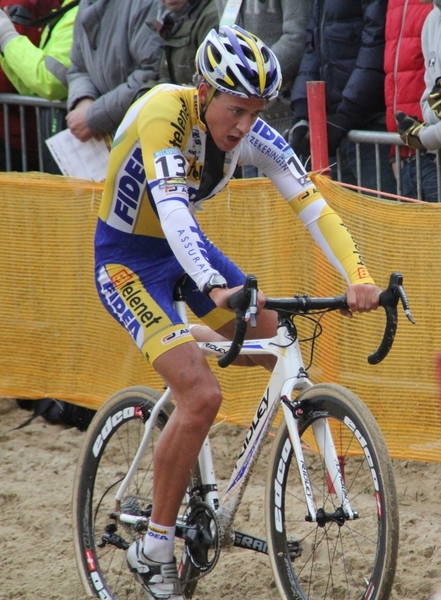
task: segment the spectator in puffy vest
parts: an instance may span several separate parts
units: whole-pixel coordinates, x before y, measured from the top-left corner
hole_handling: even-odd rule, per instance
[[[325,82],[328,147],[328,153],[332,163],[339,147],[342,159],[342,179],[348,183],[356,184],[356,158],[354,145],[343,138],[350,129],[385,131],[384,72],[385,22],[387,0],[348,1],[344,0],[314,0],[313,16],[307,30],[307,43],[298,74],[291,92],[291,107],[294,112],[294,120],[288,139],[294,150],[305,160],[310,156],[307,92],[306,82],[321,80]],[[361,185],[376,190],[375,148],[372,144],[362,144],[361,149]],[[380,146],[382,191],[395,192],[395,181],[389,163],[389,148]]]
[[[421,103],[423,122],[411,115],[407,115],[404,111],[397,111],[396,116],[399,132],[404,142],[410,146],[422,150],[425,169],[423,176],[424,186],[437,191],[437,181],[435,165],[433,161],[433,154],[424,151],[435,151],[441,148],[441,0],[433,0],[433,7],[427,16],[421,32],[422,47],[425,68],[424,75],[425,88],[422,94]],[[433,191],[431,197],[426,199],[434,201],[438,201],[438,194]],[[428,3],[432,4],[432,0],[419,0],[424,4]]]
[[[386,41],[384,67],[386,75],[385,80],[386,120],[388,131],[397,132],[395,113],[401,111],[422,120],[420,100],[425,88],[424,79],[424,59],[421,44],[421,35],[424,22],[432,8],[431,4],[424,4],[419,0],[389,0],[387,9],[386,26]],[[391,150],[391,159],[394,172],[399,168],[401,177],[402,187],[401,194],[407,197],[418,198],[415,150],[409,146],[402,146],[400,150],[400,157],[396,160],[394,146]],[[421,157],[421,167],[422,199],[428,201],[437,201],[436,173],[436,165],[433,160],[434,154],[423,153]]]

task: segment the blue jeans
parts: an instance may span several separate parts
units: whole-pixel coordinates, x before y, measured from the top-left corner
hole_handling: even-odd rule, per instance
[[[376,190],[377,186],[375,148],[374,144],[360,144],[361,180],[361,186],[369,189]],[[356,145],[344,139],[340,146],[340,151],[342,163],[341,170],[341,178],[342,182],[354,185],[357,185],[356,152]],[[396,194],[396,181],[389,163],[389,158],[390,146],[383,144],[379,145],[380,157],[380,170],[381,180],[380,191],[388,193]],[[331,170],[332,179],[337,180],[337,168],[335,164]],[[331,164],[335,163],[337,159],[330,159]]]
[[[427,202],[438,202],[437,174],[436,161],[432,159],[432,155],[421,154],[421,199]],[[403,195],[410,198],[418,198],[417,189],[417,177],[416,158],[404,162],[401,169],[402,191]]]

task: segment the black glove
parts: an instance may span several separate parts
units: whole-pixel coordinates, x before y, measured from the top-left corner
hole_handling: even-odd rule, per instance
[[[310,157],[310,140],[309,123],[303,119],[298,121],[287,131],[283,134],[286,140],[298,156],[304,163]]]
[[[32,16],[29,10],[27,10],[24,6],[18,5],[7,6],[7,13],[9,17],[13,23],[18,24],[25,26],[30,26],[32,22]]]
[[[441,119],[441,77],[438,77],[435,82],[435,84],[431,92],[428,97],[428,101],[430,108],[436,113],[437,117]]]
[[[426,124],[421,122],[414,117],[407,115],[401,111],[395,112],[395,117],[397,124],[398,133],[405,144],[414,148],[422,150],[426,150],[419,137],[421,130]]]
[[[331,158],[336,155],[336,150],[340,145],[342,140],[350,129],[352,128],[352,123],[350,119],[342,114],[338,113],[336,114],[327,116],[327,126],[328,148],[328,154]]]

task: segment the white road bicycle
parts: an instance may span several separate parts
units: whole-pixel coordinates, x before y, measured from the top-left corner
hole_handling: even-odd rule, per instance
[[[366,405],[350,390],[335,384],[311,384],[303,362],[294,318],[302,315],[319,321],[325,312],[347,307],[345,297],[320,298],[300,297],[266,300],[266,307],[279,313],[279,326],[275,338],[244,341],[248,320],[255,324],[257,280],[249,275],[244,288],[230,298],[231,307],[236,310],[236,334],[232,343],[199,343],[205,354],[218,356],[221,367],[230,364],[240,354],[271,354],[278,360],[248,430],[223,497],[219,498],[209,438],[204,443],[177,520],[176,554],[186,597],[192,598],[199,578],[213,571],[222,548],[233,546],[268,554],[280,597],[289,600],[387,600],[391,592],[396,567],[399,533],[398,505],[391,461],[380,429]],[[115,394],[100,408],[88,429],[78,462],[73,495],[74,542],[79,571],[86,593],[104,600],[145,599],[145,592],[126,566],[125,551],[134,540],[146,531],[152,505],[152,458],[156,443],[174,408],[169,388],[162,393],[146,387],[130,387]],[[233,529],[233,523],[253,466],[268,435],[279,407],[283,409],[283,419],[272,444],[266,484],[265,505],[266,540]],[[397,325],[397,306],[400,299],[408,319],[413,322],[400,273],[392,273],[388,289],[380,295],[380,303],[386,310],[386,326],[380,348],[367,358],[372,365],[381,362],[392,345]],[[184,299],[177,287],[176,307],[185,316]]]

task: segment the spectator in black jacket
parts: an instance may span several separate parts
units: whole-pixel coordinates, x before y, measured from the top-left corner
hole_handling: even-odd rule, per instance
[[[335,162],[336,149],[340,147],[343,163],[343,181],[355,184],[355,146],[343,138],[350,129],[359,129],[385,131],[384,72],[385,23],[387,0],[314,0],[313,16],[307,30],[307,43],[298,74],[291,91],[291,107],[294,113],[294,120],[288,140],[296,152],[306,161],[310,153],[306,81],[321,80],[325,82],[328,144],[330,163]],[[362,186],[376,189],[374,145],[362,145]],[[382,165],[381,177],[382,181],[381,190],[389,192],[395,192],[395,183],[388,159],[389,148],[385,145],[381,147]]]

